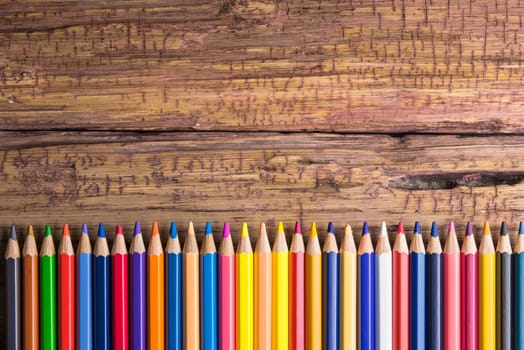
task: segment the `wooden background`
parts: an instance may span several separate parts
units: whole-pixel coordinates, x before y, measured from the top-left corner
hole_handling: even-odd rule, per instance
[[[15,223],[20,233],[32,222],[40,240],[44,223],[52,224],[58,241],[61,223],[69,223],[77,239],[81,224],[87,222],[94,238],[97,222],[104,221],[109,232],[122,223],[129,239],[135,219],[141,220],[146,233],[154,219],[160,222],[165,238],[170,221],[177,220],[182,235],[189,220],[194,220],[200,234],[206,220],[211,220],[218,235],[222,221],[230,220],[237,239],[241,221],[248,221],[253,236],[262,220],[267,222],[271,237],[278,219],[291,231],[294,220],[302,220],[305,232],[314,219],[322,230],[330,219],[334,221],[340,237],[344,223],[351,223],[357,233],[363,220],[369,220],[374,231],[384,219],[392,230],[401,218],[410,229],[414,220],[421,220],[427,237],[430,222],[437,219],[443,232],[449,219],[454,219],[461,235],[467,220],[474,220],[477,228],[488,218],[497,232],[500,221],[509,221],[513,236],[524,209],[524,106],[523,27],[524,4],[516,0],[460,1],[456,0],[202,1],[4,1],[0,3],[0,252],[4,251],[9,225]],[[4,329],[4,312],[0,312],[0,329]]]

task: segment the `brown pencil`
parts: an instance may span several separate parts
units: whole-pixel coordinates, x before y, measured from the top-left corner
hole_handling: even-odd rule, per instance
[[[27,234],[23,248],[22,257],[23,255],[23,328],[24,350],[37,350],[39,347],[39,277],[38,252],[33,230],[33,228],[30,224],[27,229]]]

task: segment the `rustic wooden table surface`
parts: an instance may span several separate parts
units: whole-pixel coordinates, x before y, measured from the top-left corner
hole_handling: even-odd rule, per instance
[[[322,229],[332,219],[340,236],[343,225],[350,222],[357,233],[364,219],[376,230],[381,220],[387,220],[392,233],[401,218],[409,228],[415,219],[421,221],[427,238],[430,222],[437,219],[443,232],[449,219],[455,220],[461,236],[466,220],[474,220],[477,228],[488,218],[497,232],[501,220],[509,221],[513,238],[524,208],[524,129],[523,4],[517,0],[451,1],[436,0],[256,1],[69,1],[29,0],[0,2],[0,251],[4,252],[9,224],[16,224],[22,239],[26,224],[33,223],[40,240],[44,223],[52,224],[58,241],[61,223],[68,222],[76,239],[82,223],[87,222],[94,238],[97,222],[105,222],[109,231],[121,223],[129,239],[134,220],[142,220],[145,233],[154,219],[159,221],[165,238],[170,220],[177,221],[183,237],[188,220],[194,220],[200,234],[206,220],[211,220],[218,235],[222,221],[231,220],[236,240],[242,221],[249,221],[252,236],[262,220],[267,222],[272,237],[278,219],[291,231],[294,220],[302,220],[305,232],[314,219]],[[4,302],[0,308],[0,331],[4,334]]]

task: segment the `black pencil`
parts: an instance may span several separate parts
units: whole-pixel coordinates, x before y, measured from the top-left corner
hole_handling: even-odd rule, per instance
[[[511,258],[512,252],[506,223],[502,222],[501,229],[496,251],[496,300],[497,304],[496,321],[497,327],[496,331],[497,349],[504,350],[508,350],[512,349],[511,342],[512,333],[511,324],[512,303],[511,302],[512,295],[511,290]]]
[[[15,226],[13,224],[11,227],[10,239],[8,241],[5,255],[6,263],[6,276],[7,314],[7,350],[17,350],[21,349],[21,259],[20,250],[16,234]]]

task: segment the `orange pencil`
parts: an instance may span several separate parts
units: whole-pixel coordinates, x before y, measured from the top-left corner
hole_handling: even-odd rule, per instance
[[[187,350],[200,349],[200,316],[199,299],[200,295],[199,286],[199,252],[194,230],[193,223],[189,222],[188,232],[183,249],[183,312],[183,347]]]
[[[272,307],[272,264],[271,249],[267,235],[265,224],[263,222],[260,227],[260,231],[255,249],[254,258],[254,299],[255,303],[254,308],[254,350],[271,350],[271,331],[272,323],[271,319]]]
[[[39,280],[38,257],[38,252],[33,230],[33,228],[30,224],[27,229],[27,234],[23,250],[23,304],[23,321],[24,325],[23,328],[24,350],[38,350],[39,346]]]
[[[148,350],[163,350],[164,348],[164,261],[164,255],[157,224],[155,221],[153,224],[148,250],[147,261],[148,309]],[[195,296],[198,300],[198,295]]]

